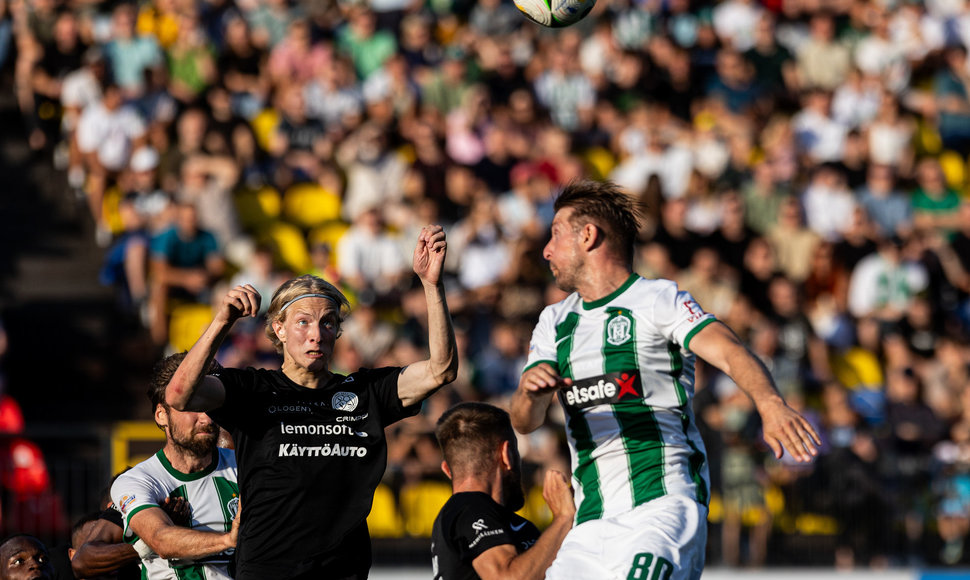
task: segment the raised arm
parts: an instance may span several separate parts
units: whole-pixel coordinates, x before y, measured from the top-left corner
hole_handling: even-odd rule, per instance
[[[765,442],[771,447],[776,458],[782,458],[784,446],[798,462],[809,462],[817,454],[821,439],[809,422],[784,401],[763,363],[744,346],[734,332],[722,323],[715,321],[698,332],[690,342],[690,350],[726,374],[752,399],[762,419]]]
[[[234,521],[230,531],[224,533],[193,529],[175,525],[166,513],[159,507],[150,507],[133,514],[130,519],[129,526],[159,557],[166,559],[196,559],[218,554],[228,549],[235,548],[238,534],[238,517]]]
[[[451,318],[446,300],[442,276],[447,247],[444,230],[441,226],[425,226],[420,233],[414,252],[414,271],[419,277],[423,285],[427,303],[430,359],[410,365],[403,370],[398,379],[398,395],[404,405],[408,406],[421,402],[439,388],[455,380],[458,368],[457,346]]]
[[[517,390],[512,397],[510,408],[510,416],[512,424],[516,431],[524,434],[532,432],[543,424],[549,407],[555,394],[560,387],[571,385],[571,380],[560,377],[558,373],[549,363],[541,362],[523,371]]]
[[[572,526],[575,513],[573,498],[568,478],[560,472],[552,470],[546,472],[543,494],[553,515],[553,521],[529,550],[519,554],[514,546],[507,544],[494,547],[484,552],[472,561],[473,567],[482,580],[541,580],[552,563],[566,535]]]
[[[261,297],[253,286],[248,284],[238,286],[229,291],[212,321],[195,344],[191,348],[175,373],[166,391],[166,402],[178,411],[204,412],[219,407],[225,399],[225,389],[221,381],[214,377],[205,375],[205,372],[236,320],[244,316],[256,316],[259,311]]]
[[[100,518],[95,524],[84,542],[75,552],[71,562],[72,569],[76,578],[92,578],[110,574],[127,564],[137,562],[139,557],[135,549],[123,541],[122,536],[123,531],[121,527],[110,521]]]

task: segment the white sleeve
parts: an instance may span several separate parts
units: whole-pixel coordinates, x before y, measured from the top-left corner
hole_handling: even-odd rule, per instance
[[[125,129],[130,139],[137,139],[143,136],[146,131],[145,123],[140,114],[133,109],[129,108],[126,112],[126,116]]]
[[[129,471],[117,478],[111,488],[111,499],[122,515],[124,526],[124,535],[126,539],[134,536],[129,530],[129,523],[132,515],[144,509],[152,507],[160,507],[163,498],[159,487],[141,473]]]
[[[663,286],[657,294],[653,307],[652,317],[650,321],[664,337],[688,350],[689,344],[694,335],[704,327],[716,320],[713,314],[706,313],[687,291],[680,290],[675,282],[670,281]]]
[[[555,337],[554,312],[553,307],[546,307],[541,313],[538,323],[534,329],[529,348],[526,365],[523,371],[543,362],[552,364],[558,370]]]

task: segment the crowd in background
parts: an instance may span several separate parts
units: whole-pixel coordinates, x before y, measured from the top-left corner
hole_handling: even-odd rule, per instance
[[[118,307],[149,332],[159,349],[187,349],[209,315],[205,306],[235,283],[250,282],[267,298],[286,277],[311,271],[342,287],[355,304],[334,356],[334,370],[411,363],[427,348],[423,296],[410,271],[409,254],[421,224],[442,223],[448,234],[449,297],[462,351],[460,378],[390,435],[387,486],[395,498],[418,482],[443,478],[431,427],[442,411],[458,400],[504,401],[517,385],[534,323],[542,306],[560,298],[541,255],[559,185],[580,177],[614,180],[645,205],[645,218],[637,247],[636,271],[647,277],[671,277],[738,333],[766,364],[789,402],[810,416],[825,437],[823,455],[810,467],[768,458],[750,402],[728,379],[699,368],[695,409],[707,443],[714,490],[710,562],[734,565],[821,563],[838,567],[970,563],[970,199],[967,195],[970,142],[970,4],[962,0],[601,0],[587,19],[571,28],[550,31],[525,20],[509,0],[151,0],[0,0],[0,67],[12,67],[31,148],[51,152],[52,162],[90,209],[106,259],[101,279],[118,291]],[[239,325],[219,358],[225,366],[276,366],[279,359],[257,323]],[[531,474],[568,466],[559,416],[548,427],[523,439],[521,447]]]

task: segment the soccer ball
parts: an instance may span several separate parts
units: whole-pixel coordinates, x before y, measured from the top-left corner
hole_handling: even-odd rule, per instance
[[[596,0],[514,0],[516,6],[526,17],[543,26],[554,28],[559,28],[571,25],[581,20],[588,14],[595,4]]]

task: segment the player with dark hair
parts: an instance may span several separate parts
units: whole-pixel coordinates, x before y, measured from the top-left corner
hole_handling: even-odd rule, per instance
[[[428,307],[429,359],[401,368],[361,369],[344,377],[329,370],[335,345],[349,302],[337,288],[320,278],[305,275],[286,282],[275,292],[268,309],[266,333],[284,357],[281,370],[225,369],[208,376],[204,370],[239,317],[258,315],[261,297],[252,285],[238,286],[228,292],[211,323],[177,370],[166,398],[175,409],[206,412],[233,435],[240,469],[240,485],[246,506],[237,553],[236,579],[367,578],[371,561],[370,543],[366,522],[375,491],[386,468],[385,426],[417,413],[423,400],[456,377],[458,364],[455,337],[445,298],[442,274],[447,244],[441,226],[425,226],[419,234],[412,266],[423,286]]]
[[[202,577],[214,580],[231,578],[229,565],[237,540],[240,502],[234,452],[216,447],[219,429],[205,413],[179,411],[168,406],[164,394],[174,371],[187,354],[181,353],[163,359],[156,366],[148,395],[154,406],[154,421],[166,434],[166,445],[150,458],[118,476],[111,487],[111,499],[123,517],[125,542],[133,544],[141,559],[143,578],[173,580],[186,577]],[[188,503],[191,520],[186,527],[175,522],[163,508],[178,497]]]
[[[436,435],[444,455],[442,469],[451,480],[454,494],[443,507],[433,525],[431,548],[435,580],[471,580],[542,579],[571,525],[575,512],[568,480],[561,472],[550,470],[545,476],[544,496],[553,514],[552,524],[540,535],[535,525],[514,513],[525,504],[521,476],[521,463],[515,436],[508,413],[494,406],[482,403],[461,403],[446,411],[438,421]]]
[[[784,402],[765,367],[727,326],[717,321],[671,280],[645,280],[632,271],[633,244],[640,213],[633,199],[610,183],[582,181],[569,184],[556,200],[550,240],[543,251],[558,287],[571,295],[543,310],[531,341],[528,362],[512,400],[512,422],[516,429],[527,434],[542,425],[554,397],[558,396],[566,415],[577,510],[576,520],[546,578],[698,578],[703,570],[709,485],[706,455],[691,409],[695,354],[730,377],[751,397],[762,419],[765,440],[779,459],[785,448],[799,462],[811,461],[820,439],[810,424]]]
[[[11,536],[0,545],[0,580],[52,580],[54,572],[46,546],[38,539],[32,536],[24,534]]]

